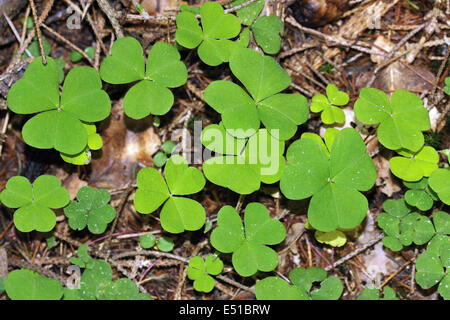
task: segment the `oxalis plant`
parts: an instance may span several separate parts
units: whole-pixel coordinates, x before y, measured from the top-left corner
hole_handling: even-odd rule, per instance
[[[158,254],[178,250],[175,239],[183,232],[207,235],[214,254],[205,255],[201,252],[185,260],[186,276],[196,291],[206,294],[211,292],[225,270],[253,282],[255,295],[258,300],[288,299],[297,300],[338,300],[345,290],[341,279],[318,267],[296,267],[283,274],[277,271],[280,249],[292,245],[285,243],[286,231],[284,220],[275,215],[262,203],[252,201],[241,210],[243,196],[271,188],[294,203],[303,199],[307,216],[305,228],[324,247],[341,247],[355,234],[369,211],[367,195],[377,180],[375,165],[366,148],[370,135],[363,140],[359,127],[371,127],[381,146],[393,151],[389,163],[391,172],[405,187],[405,193],[386,200],[375,220],[382,233],[385,250],[396,252],[409,247],[418,249],[413,280],[423,289],[435,288],[444,299],[450,299],[449,283],[450,216],[445,205],[450,205],[450,172],[447,159],[443,165],[441,157],[450,153],[427,144],[423,134],[432,127],[427,110],[418,96],[405,90],[397,90],[389,96],[377,88],[363,88],[354,104],[356,128],[335,129],[332,125],[346,123],[342,107],[349,104],[349,95],[332,83],[308,101],[304,96],[290,92],[291,77],[271,55],[280,51],[283,25],[277,16],[262,14],[265,2],[258,0],[229,14],[217,2],[205,2],[198,9],[184,5],[176,19],[175,45],[157,41],[146,50],[133,37],[122,37],[112,43],[110,54],[104,58],[99,72],[89,67],[74,67],[65,78],[61,62],[48,57],[44,65],[36,41],[30,49],[36,58],[9,91],[7,102],[11,111],[30,116],[21,130],[24,141],[32,147],[57,150],[65,162],[77,165],[88,165],[95,150],[102,149],[103,141],[94,124],[110,116],[111,102],[101,82],[124,86],[123,110],[128,117],[145,122],[148,115],[167,115],[174,104],[174,89],[187,83],[188,71],[182,59],[183,48],[194,49],[202,62],[211,67],[229,68],[233,76],[210,82],[203,93],[205,108],[212,108],[220,117],[220,122],[210,124],[202,130],[201,137],[205,158],[200,167],[189,166],[187,159],[175,153],[175,143],[168,139],[153,158],[154,166],[138,169],[133,204],[137,212],[158,219],[162,229],[140,233],[138,250],[159,250]],[[10,178],[0,196],[0,203],[13,210],[14,227],[21,232],[41,232],[49,251],[55,246],[55,239],[50,232],[56,225],[56,210],[60,209],[71,230],[96,235],[106,233],[116,216],[109,191],[86,186],[77,190],[75,199],[71,200],[68,191],[55,176],[41,175],[33,183],[21,175]],[[69,262],[83,270],[79,281],[64,284],[27,269],[12,270],[5,279],[0,279],[0,295],[4,290],[10,299],[99,299],[151,299],[140,292],[138,285],[128,278],[115,278],[109,261],[91,258],[86,242],[80,246]],[[240,196],[236,207],[223,203],[209,218],[199,199],[207,181],[219,187],[228,189]],[[399,298],[390,287],[367,285],[358,296],[358,300],[393,300]],[[297,129],[309,119],[309,110],[328,127],[322,135]],[[252,38],[264,53],[247,48]],[[243,4],[244,0],[231,2],[231,7]],[[450,83],[447,78],[445,92],[449,92]],[[80,57],[74,54],[71,61],[79,61]]]

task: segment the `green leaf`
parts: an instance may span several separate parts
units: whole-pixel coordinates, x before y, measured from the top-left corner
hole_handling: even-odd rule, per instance
[[[411,190],[406,191],[405,196],[405,200],[409,205],[417,208],[422,211],[426,211],[432,208],[434,201],[438,199],[434,192],[429,188],[428,183],[428,178],[425,177],[420,180],[416,182],[408,182],[404,181],[403,184]]]
[[[429,146],[425,146],[416,153],[412,153],[408,151],[402,151],[398,152],[405,157],[395,157],[391,158],[389,162],[392,173],[398,177],[406,181],[418,181],[424,177],[428,177],[432,172],[438,168],[439,156],[436,150]]]
[[[163,177],[156,169],[152,168],[143,168],[138,172],[137,177],[137,188],[134,199],[134,205],[137,211],[141,213],[146,214],[153,212],[160,206],[169,198],[170,194],[166,184]]]
[[[37,178],[32,187],[29,181],[23,177],[13,177],[8,180],[6,187],[0,195],[0,200],[5,206],[13,208],[18,208],[14,214],[14,223],[18,230],[22,232],[30,232],[34,230],[45,232],[52,230],[56,223],[56,215],[51,209],[57,209],[65,206],[70,200],[69,195],[66,189],[62,187],[60,181],[55,176],[43,175]]]
[[[187,160],[183,157],[178,155],[174,155],[168,159],[165,169],[165,175],[168,187],[172,195],[187,195],[191,194],[196,193],[202,190],[206,182],[204,177],[201,171],[194,167],[188,167]]]
[[[276,252],[267,246],[278,244],[284,240],[286,233],[285,229],[282,223],[275,219],[271,219],[268,211],[261,203],[251,203],[246,206],[244,218],[245,226],[245,235],[244,232],[244,227],[238,214],[231,206],[225,206],[219,211],[218,216],[217,227],[213,230],[210,240],[214,248],[223,253],[233,253],[232,258],[233,268],[242,276],[247,277],[255,274],[258,270],[266,272],[274,270],[278,263],[278,258]]]
[[[108,283],[103,290],[99,295],[98,299],[105,300],[151,300],[150,296],[144,294],[140,294],[138,289],[135,283],[133,283],[130,279],[126,278],[122,278],[112,282]]]
[[[316,231],[315,233],[315,237],[318,242],[327,244],[334,247],[339,247],[343,246],[347,242],[347,238],[345,234],[341,231],[337,230],[335,230],[330,232],[326,232]]]
[[[9,273],[5,280],[5,289],[8,296],[11,300],[60,300],[63,294],[63,287],[57,280],[46,278],[33,271],[26,269],[22,269],[18,270],[15,270]]]
[[[432,287],[439,283],[445,275],[444,268],[440,259],[439,255],[428,251],[426,251],[417,257],[416,264],[416,270],[415,280],[422,288],[427,289]]]
[[[144,234],[146,235],[142,235],[139,240],[141,247],[145,249],[148,249],[152,247],[156,244],[156,237],[152,234]]]
[[[165,230],[171,233],[180,233],[186,230],[192,231],[199,230],[204,225],[206,217],[205,211],[201,204],[194,200],[188,198],[178,197],[171,197],[165,204],[160,213],[161,225]]]
[[[126,94],[123,103],[123,107],[126,115],[136,120],[144,118],[150,114],[159,115],[166,114],[172,106],[174,99],[172,92],[168,88],[180,87],[187,81],[187,70],[184,64],[180,59],[180,55],[176,48],[167,43],[161,42],[157,42],[150,50],[146,66],[142,48],[139,42],[133,38],[129,37],[125,37],[115,41],[111,51],[111,55],[104,60],[100,69],[100,73],[104,81],[113,84],[123,84],[138,81]]]
[[[450,206],[450,184],[448,183],[450,180],[450,170],[446,169],[436,169],[430,176],[429,181],[429,185],[434,192],[436,192],[440,200],[446,204]]]
[[[306,98],[297,94],[276,94],[288,87],[291,81],[289,76],[273,58],[267,56],[263,57],[255,51],[247,48],[236,48],[230,58],[230,67],[234,74],[245,86],[251,95],[251,98],[240,86],[228,81],[213,81],[206,89],[204,93],[204,99],[212,108],[221,114],[224,126],[229,133],[238,138],[246,138],[258,131],[261,121],[273,136],[281,140],[286,140],[292,137],[297,130],[297,125],[306,122],[308,115],[308,104]]]
[[[448,95],[450,95],[450,77],[448,77],[445,79],[445,83],[444,92]]]
[[[335,106],[343,106],[347,104],[349,100],[349,96],[345,92],[339,91],[337,87],[333,84],[329,84],[326,89],[327,93],[327,96],[320,94],[315,95],[312,99],[311,105],[310,107],[312,112],[322,112],[321,116],[322,120],[325,124],[344,123],[345,121],[345,113],[341,109]]]
[[[167,237],[160,237],[158,240],[157,244],[157,248],[161,251],[165,252],[169,252],[173,250],[174,246],[174,244],[173,240]]]
[[[157,152],[153,157],[153,162],[155,166],[160,168],[160,167],[164,166],[168,159],[165,153],[161,152]]]
[[[437,232],[443,234],[450,235],[450,215],[447,213],[443,211],[438,211],[433,213],[433,220],[436,231]]]
[[[174,150],[175,150],[176,146],[175,142],[168,140],[169,141],[165,141],[162,146],[163,151],[168,155],[171,155]]]
[[[116,213],[115,209],[107,203],[110,201],[110,195],[108,191],[103,189],[98,190],[88,186],[80,188],[77,194],[78,202],[72,201],[68,206],[64,208],[64,213],[68,218],[70,227],[75,230],[83,230],[87,225],[90,232],[94,234],[100,234],[105,231],[109,223],[114,220]]]
[[[70,258],[70,262],[82,268],[85,268],[91,264],[94,260],[94,259],[89,256],[88,252],[88,248],[87,244],[83,244],[78,248],[77,253],[78,257],[72,257]]]
[[[250,26],[259,15],[263,9],[264,7],[265,2],[262,0],[258,0],[248,5],[243,7],[237,10],[237,15],[240,19],[243,25]],[[236,0],[231,3],[231,7],[235,7],[244,3],[248,1],[245,0]]]
[[[277,277],[268,277],[256,283],[255,288],[255,293],[257,300],[338,300],[342,293],[343,289],[343,285],[339,278],[335,277],[327,277],[326,271],[320,268],[314,267],[307,269],[299,267],[292,270],[289,275],[291,281],[293,285],[289,285],[289,283]],[[310,291],[314,282],[321,282],[321,288]]]
[[[3,294],[3,293],[5,289],[4,285],[4,281],[0,276],[0,295]]]
[[[402,90],[398,90],[393,93],[390,101],[386,94],[380,90],[372,88],[365,88],[361,90],[359,99],[356,102],[354,108],[356,117],[362,122],[366,124],[380,124],[377,131],[379,140],[382,145],[391,150],[406,149],[416,153],[424,144],[424,138],[422,132],[430,129],[430,122],[428,113],[419,97],[407,91]]]
[[[280,183],[280,189],[288,199],[298,200],[307,198],[312,196],[308,211],[308,220],[315,229],[325,232],[333,231],[338,228],[353,229],[364,219],[368,209],[368,201],[359,191],[368,191],[375,182],[377,175],[372,159],[366,153],[366,147],[361,137],[357,131],[351,128],[345,128],[337,134],[331,147],[329,157],[322,145],[314,139],[304,137],[292,143],[287,152],[288,163],[283,172]]]
[[[231,14],[225,14],[223,8],[219,3],[213,2],[204,2],[200,10],[201,19],[203,30],[199,25],[197,19],[192,12],[184,11],[177,15],[176,22],[177,26],[176,35],[176,41],[183,46],[190,49],[198,47],[198,55],[203,62],[212,66],[216,66],[228,61],[229,57],[235,46],[234,42],[227,40],[235,37],[239,34],[241,27],[238,18]]]
[[[396,295],[395,291],[391,288],[387,286],[386,285],[383,289],[383,297],[380,297],[381,293],[379,289],[373,286],[369,286],[365,288],[364,288],[363,292],[358,296],[357,300],[399,300],[396,296]]]
[[[200,257],[193,257],[189,262],[187,271],[187,275],[189,279],[194,280],[194,289],[198,291],[207,293],[213,291],[215,280],[209,275],[217,275],[221,273],[223,269],[223,263],[220,258],[214,255],[209,255],[205,261]]]
[[[251,26],[255,40],[265,53],[270,54],[274,54],[278,53],[281,47],[281,42],[280,35],[282,35],[284,28],[283,23],[277,15],[272,14],[268,16],[262,16]]]

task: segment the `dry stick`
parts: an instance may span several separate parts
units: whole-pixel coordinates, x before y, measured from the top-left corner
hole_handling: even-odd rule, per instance
[[[388,283],[397,275],[410,264],[415,261],[415,257],[413,257],[413,258],[409,260],[404,264],[395,272],[388,277],[380,286],[380,290],[382,288]]]
[[[447,51],[444,59],[440,67],[437,75],[436,78],[431,95],[433,97],[439,84],[440,78],[444,70],[444,66],[445,67],[450,56],[450,47],[448,44],[446,52]],[[438,102],[434,101],[433,106],[437,104],[437,103]],[[435,99],[434,99],[433,100],[437,100]]]
[[[88,60],[89,63],[93,66],[94,66],[94,61],[80,48],[64,37],[62,36],[52,29],[44,24],[40,25],[47,31],[57,38],[59,40],[63,42],[73,49],[80,53],[84,58]]]
[[[23,45],[23,41],[21,36],[19,34],[13,23],[9,17],[6,13],[3,13],[4,16],[7,22],[13,33],[20,45],[21,46]],[[33,57],[31,53],[30,53],[28,49],[25,49],[26,54],[30,57]],[[26,30],[26,28],[23,29]]]
[[[120,25],[116,17],[116,13],[110,5],[107,0],[97,0],[97,2],[102,10],[107,16],[110,21],[113,28],[116,34],[117,38],[121,38],[125,36],[124,35]]]
[[[364,251],[370,247],[374,245],[384,238],[384,234],[378,234],[377,237],[369,241],[361,247],[355,250],[344,257],[338,260],[331,265],[326,267],[325,270],[328,271],[337,267],[338,266],[351,259],[360,253]]]
[[[39,45],[43,64],[46,65],[47,63],[46,57],[42,42],[42,38],[40,28],[41,23],[40,19],[38,19],[35,5],[34,0],[29,0],[35,25],[36,35],[37,33],[38,41]]]
[[[230,9],[227,9],[226,8],[225,13],[230,13],[236,11],[240,9],[248,6],[257,1],[258,0],[249,0],[239,5],[231,7]]]
[[[216,275],[216,279],[219,279],[238,288],[246,291],[252,293],[254,293],[254,289],[243,285],[238,282],[237,282],[222,275],[218,275],[217,277]]]

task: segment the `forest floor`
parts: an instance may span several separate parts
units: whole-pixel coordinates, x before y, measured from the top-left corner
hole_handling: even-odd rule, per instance
[[[143,215],[136,212],[133,205],[136,172],[140,168],[153,165],[152,157],[166,140],[181,141],[184,132],[192,133],[194,120],[202,121],[203,127],[220,121],[220,117],[203,101],[202,92],[211,81],[231,77],[227,66],[212,68],[200,62],[195,52],[181,51],[182,58],[190,72],[187,85],[174,90],[175,101],[170,113],[160,117],[160,125],[155,127],[153,116],[137,122],[126,117],[121,109],[122,98],[129,86],[105,86],[112,99],[112,115],[98,126],[104,142],[102,152],[95,155],[90,165],[78,167],[64,163],[57,152],[30,148],[22,140],[21,129],[26,117],[9,112],[6,108],[6,95],[10,86],[21,77],[30,59],[19,59],[32,38],[24,29],[21,20],[32,15],[28,1],[15,1],[14,8],[7,8],[6,1],[0,0],[0,8],[6,9],[20,37],[20,44],[8,23],[0,22],[0,190],[4,189],[7,180],[14,175],[22,175],[32,180],[43,174],[57,175],[74,199],[78,188],[87,185],[108,189],[112,195],[111,203],[117,210],[117,224],[111,224],[104,235],[94,236],[85,231],[77,232],[70,230],[62,210],[58,211],[57,225],[53,233],[58,244],[50,250],[41,233],[22,233],[14,229],[11,210],[0,205],[0,276],[17,267],[25,267],[58,279],[67,278],[65,271],[80,244],[89,243],[91,256],[108,259],[116,276],[127,276],[154,299],[255,299],[253,289],[255,277],[241,278],[230,269],[230,257],[225,258],[225,272],[216,280],[216,289],[210,294],[197,293],[186,276],[186,263],[190,257],[214,252],[203,229],[174,236],[162,231],[157,214]],[[335,0],[329,1],[325,12],[315,12],[311,6],[301,11],[288,1],[273,0],[264,10],[264,14],[275,13],[285,22],[282,49],[275,57],[292,78],[291,91],[303,94],[309,99],[315,94],[324,93],[327,84],[333,83],[350,95],[346,126],[361,126],[354,119],[352,107],[362,87],[375,87],[388,92],[403,89],[419,94],[430,113],[432,131],[426,134],[427,143],[439,150],[450,148],[449,111],[449,98],[443,94],[444,79],[449,76],[450,14],[449,1],[423,1]],[[274,275],[287,275],[292,268],[299,266],[320,266],[342,279],[344,284],[342,299],[355,299],[367,284],[390,285],[402,299],[437,299],[436,292],[418,289],[413,280],[413,262],[419,252],[417,248],[394,253],[383,247],[375,220],[385,199],[402,197],[405,191],[401,181],[390,173],[388,160],[393,153],[378,144],[373,127],[367,130],[368,151],[375,163],[378,174],[376,185],[365,194],[369,201],[370,212],[360,227],[348,234],[348,242],[342,247],[334,248],[317,242],[312,231],[304,230],[308,201],[290,201],[281,196],[277,185],[263,186],[260,191],[244,197],[208,182],[203,190],[193,197],[205,207],[207,218],[214,223],[219,209],[225,205],[244,207],[248,202],[261,202],[283,223],[287,231],[286,241],[277,246],[280,262]],[[76,65],[87,65],[98,69],[104,56],[108,54],[112,42],[120,33],[137,38],[146,50],[156,41],[174,42],[175,18],[180,2],[172,0],[151,0],[137,1],[35,0],[38,18],[42,21],[42,37],[51,44],[51,57],[64,59],[66,72]],[[150,250],[143,254],[139,246],[139,236],[147,233],[169,236],[175,241],[175,249],[169,254]],[[309,120],[301,126],[291,142],[299,138],[303,131],[318,132],[324,129],[318,114],[311,114]],[[95,58],[72,63],[69,53],[92,46],[96,49]],[[141,3],[149,15],[141,15],[136,9],[136,3]],[[325,1],[303,1],[322,7]],[[229,0],[220,0],[226,8],[230,8]],[[193,0],[187,4],[199,6],[200,2]],[[110,3],[109,10],[99,4]]]

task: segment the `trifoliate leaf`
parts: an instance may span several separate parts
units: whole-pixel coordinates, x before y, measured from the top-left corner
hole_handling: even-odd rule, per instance
[[[406,150],[398,152],[403,157],[398,157],[398,156],[391,158],[389,162],[392,173],[398,177],[406,181],[418,181],[424,177],[428,177],[432,172],[438,168],[439,156],[436,150],[429,146],[425,146],[416,153],[410,152]]]
[[[325,124],[344,123],[345,121],[345,113],[338,106],[345,106],[349,101],[349,96],[345,92],[339,91],[337,87],[333,84],[329,84],[326,89],[327,95],[319,94],[315,95],[312,99],[311,105],[310,107],[312,112],[322,112],[321,116],[322,120]]]
[[[90,150],[98,150],[102,148],[103,142],[101,137],[96,131],[96,126],[92,124],[83,123],[84,128],[86,129],[88,141],[86,148],[81,152],[77,154],[73,155],[66,154],[62,153],[60,154],[62,158],[65,162],[70,163],[76,165],[86,165],[90,163],[92,154]]]
[[[217,275],[221,273],[223,269],[223,263],[220,258],[215,255],[209,255],[205,261],[200,257],[193,257],[189,262],[187,271],[187,275],[190,280],[194,280],[194,289],[200,292],[204,292],[206,293],[211,292],[214,287],[214,278],[210,275]]]
[[[22,269],[18,270],[15,270],[9,273],[5,280],[5,289],[8,296],[11,300],[60,300],[63,294],[63,287],[57,280],[44,277],[33,271],[26,269]]]
[[[251,276],[259,270],[264,272],[268,272],[274,270],[278,264],[278,257],[276,252],[267,246],[277,244],[283,241],[286,235],[286,231],[282,223],[275,219],[271,219],[268,211],[261,203],[251,203],[246,206],[244,217],[245,228],[238,213],[230,206],[225,206],[219,211],[218,216],[217,226],[213,231],[210,238],[212,246],[219,251],[225,253],[233,253],[232,258],[232,263],[237,273],[245,277]]]
[[[175,195],[187,195],[199,192],[205,186],[205,180],[202,172],[193,167],[189,167],[185,158],[174,154],[167,162],[165,168],[165,181],[161,174],[155,168],[145,168],[140,171],[137,176],[137,184],[138,188],[135,195],[134,202],[137,211],[141,213],[146,214],[153,212],[165,202],[160,214],[161,224],[166,231],[173,233],[180,233],[186,230],[194,231],[200,229],[204,224],[206,216],[205,211],[201,204],[191,199],[180,197],[172,197]]]
[[[362,122],[366,124],[379,124],[377,133],[380,143],[390,150],[406,149],[415,152],[422,148],[424,141],[424,137],[422,131],[430,130],[430,121],[428,113],[420,98],[412,93],[402,90],[398,90],[393,93],[390,102],[388,97],[383,91],[372,88],[365,88],[361,90],[359,99],[356,102],[354,108],[356,117]]]
[[[288,87],[291,81],[290,77],[272,57],[262,56],[256,51],[245,48],[237,48],[230,58],[230,67],[233,73],[244,85],[250,94],[250,97],[240,86],[228,81],[215,81],[208,86],[204,94],[205,101],[214,109],[221,114],[224,126],[229,133],[238,138],[246,138],[257,132],[261,121],[269,131],[271,135],[281,140],[287,140],[295,134],[298,125],[305,122],[308,116],[308,106],[306,98],[298,94],[283,94],[279,93]]]
[[[172,106],[174,99],[172,92],[168,88],[178,87],[184,84],[187,79],[187,70],[184,64],[180,59],[180,55],[176,48],[167,43],[161,42],[154,44],[149,53],[148,60],[146,65],[142,47],[136,39],[129,37],[124,37],[115,41],[111,50],[111,56],[107,57],[103,62],[100,69],[100,75],[105,82],[116,84],[124,84],[139,81],[126,93],[123,103],[124,110],[126,115],[134,119],[142,119],[150,114],[159,115],[166,114]]]
[[[285,160],[282,155],[284,152],[284,142],[276,139],[270,135],[266,129],[260,129],[257,134],[247,140],[241,139],[237,139],[228,134],[222,124],[217,125],[211,125],[205,128],[202,133],[202,142],[208,149],[224,155],[211,158],[204,162],[203,167],[204,173],[208,180],[216,184],[241,194],[249,194],[259,189],[261,182],[271,184],[279,181],[282,172],[285,166]]]
[[[77,256],[79,257],[72,257],[70,258],[70,262],[82,268],[85,268],[91,264],[94,260],[94,259],[89,256],[88,252],[88,248],[87,244],[82,244],[77,250]]]
[[[96,189],[86,186],[78,190],[77,197],[78,201],[71,201],[69,205],[64,208],[64,212],[69,221],[69,226],[75,230],[82,230],[87,226],[90,232],[94,234],[100,234],[105,231],[109,223],[114,220],[116,213],[115,209],[107,203],[110,201],[110,195],[108,191],[103,189]]]
[[[351,229],[355,228],[365,218],[368,208],[368,201],[359,191],[368,191],[375,182],[377,175],[372,159],[366,153],[366,147],[361,137],[357,131],[351,128],[346,128],[337,133],[328,155],[323,146],[315,139],[305,136],[291,144],[287,152],[288,163],[283,172],[280,183],[280,189],[288,199],[298,200],[307,198],[312,196],[308,211],[308,220],[315,229],[325,232],[333,231],[338,228]]]
[[[408,205],[415,207],[422,211],[426,211],[432,208],[434,201],[438,200],[437,196],[434,192],[428,185],[428,178],[425,177],[420,180],[416,182],[405,182],[404,180],[404,185],[411,190],[406,191],[405,196],[405,200]]]
[[[54,148],[63,153],[73,155],[82,152],[87,144],[87,135],[82,122],[94,122],[103,120],[109,115],[111,106],[110,99],[106,92],[102,90],[102,83],[96,70],[89,67],[75,67],[68,74],[64,83],[60,101],[58,85],[58,69],[55,62],[51,58],[47,58],[47,65],[43,66],[41,58],[37,58],[29,66],[22,79],[15,84],[8,93],[8,106],[14,112],[21,114],[28,114],[39,113],[25,123],[22,132],[25,142],[31,146],[42,149]]]
[[[284,27],[283,23],[277,15],[272,14],[268,16],[263,16],[259,18],[251,27],[255,40],[265,53],[270,54],[274,54],[278,53],[281,47],[281,41],[280,37],[283,33]]]
[[[239,33],[241,28],[240,23],[238,18],[232,14],[225,14],[223,7],[218,2],[204,2],[200,10],[202,26],[201,28],[194,13],[184,11],[177,15],[176,22],[177,26],[176,35],[176,41],[181,45],[187,48],[192,49],[198,47],[198,55],[203,62],[211,66],[216,66],[228,61],[230,53],[234,50],[236,44],[227,39],[235,38]]]
[[[0,200],[6,207],[17,209],[14,214],[14,223],[17,229],[22,232],[30,232],[34,230],[45,232],[52,230],[56,223],[56,214],[50,209],[57,209],[65,206],[70,200],[68,191],[63,187],[58,179],[54,176],[46,175],[42,175],[37,178],[32,187],[29,181],[25,177],[17,176],[10,178],[7,183],[5,188],[0,195]]]
[[[429,181],[429,185],[431,188],[438,196],[441,201],[450,206],[450,183],[449,185],[450,177],[450,170],[446,169],[436,169],[430,176]]]
[[[256,283],[255,288],[255,293],[257,300],[338,300],[343,291],[343,285],[339,278],[333,276],[326,278],[326,271],[320,268],[314,267],[307,269],[299,267],[291,270],[289,277],[293,285],[289,285],[286,281],[276,277],[268,277]],[[311,288],[314,282],[320,282],[321,287],[311,291]]]

